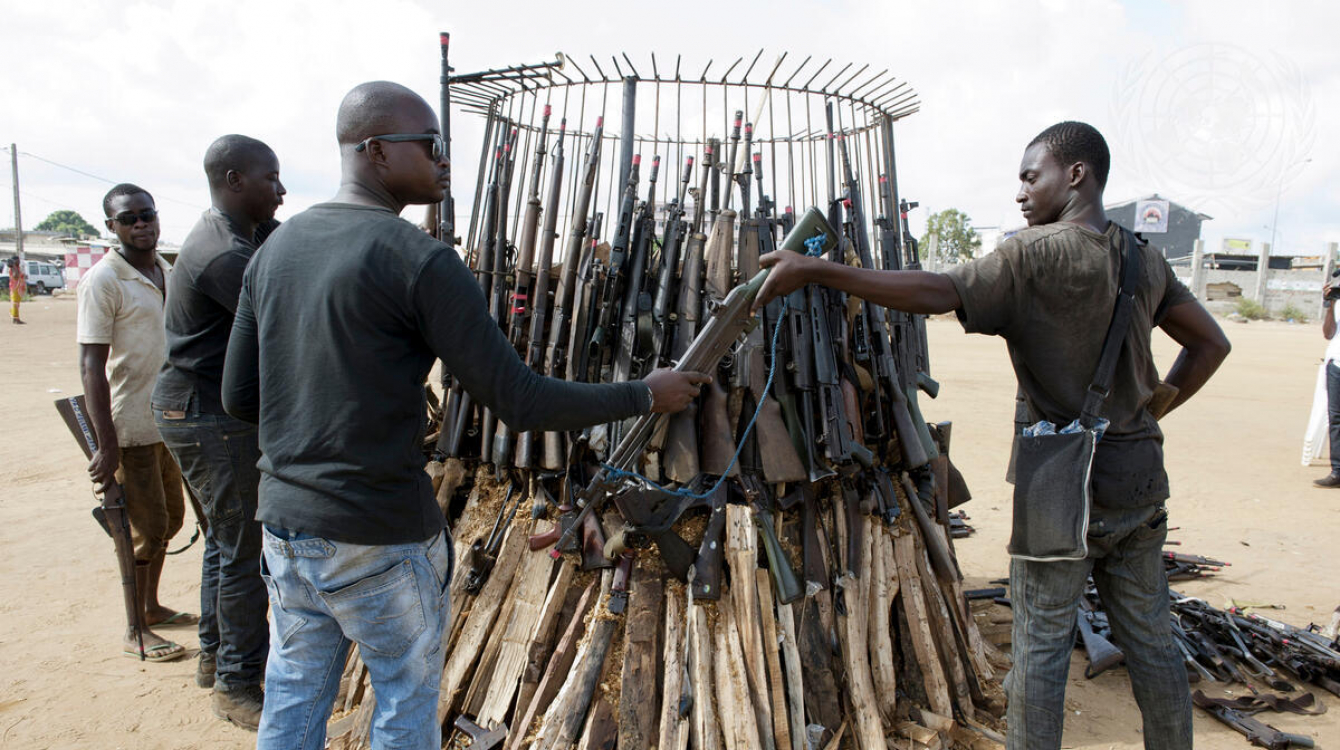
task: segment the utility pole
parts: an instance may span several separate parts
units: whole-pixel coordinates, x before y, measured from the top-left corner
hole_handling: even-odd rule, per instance
[[[13,193],[16,240],[16,251],[21,264],[26,260],[23,244],[23,235],[21,218],[17,148],[12,142],[10,148],[11,158]],[[26,271],[26,265],[22,266]]]

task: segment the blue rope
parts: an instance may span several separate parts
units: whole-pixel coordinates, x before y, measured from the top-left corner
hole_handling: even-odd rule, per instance
[[[763,396],[759,398],[755,411],[741,434],[736,450],[726,469],[709,490],[702,493],[693,493],[685,488],[669,489],[637,471],[620,469],[609,464],[601,464],[614,480],[636,479],[663,493],[698,500],[706,500],[712,497],[722,486],[737,463],[746,442],[753,430],[763,407],[764,398],[771,392],[776,372],[778,358],[777,353],[783,321],[789,308],[789,300],[783,299],[782,314],[775,323],[771,341],[771,360]],[[826,233],[822,233],[803,242],[807,250],[806,255],[818,257],[821,253],[823,244],[827,241]]]

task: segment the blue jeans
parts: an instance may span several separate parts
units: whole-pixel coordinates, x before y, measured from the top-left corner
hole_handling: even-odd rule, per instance
[[[1149,750],[1189,750],[1192,746],[1191,703],[1186,670],[1171,633],[1168,586],[1161,553],[1167,530],[1165,511],[1160,507],[1147,506],[1123,510],[1093,509],[1088,534],[1089,556],[1085,560],[1052,562],[1011,561],[1014,663],[1004,682],[1008,698],[1007,737],[1009,750],[1053,750],[1061,746],[1065,691],[1071,655],[1076,645],[1077,607],[1087,577],[1091,572],[1109,618],[1115,644],[1124,651],[1132,688],[1142,715],[1145,747]]]
[[[367,665],[376,699],[371,738],[374,750],[440,748],[441,730],[437,710],[445,654],[442,641],[449,615],[448,586],[452,567],[451,548],[445,531],[424,542],[378,546],[351,544],[266,526],[264,530],[265,579],[271,600],[271,649],[267,667],[264,708],[258,735],[257,750],[321,750],[325,745],[327,724],[351,642],[358,643],[362,660]]]
[[[268,649],[267,596],[260,574],[261,524],[255,520],[260,473],[256,466],[260,456],[256,426],[225,415],[154,411],[156,423],[165,443],[180,466],[184,478],[199,499],[208,522],[202,567],[200,635],[200,651],[217,656],[216,685],[224,691],[262,683]]]
[[[1340,367],[1333,361],[1326,364],[1326,385],[1328,400],[1328,435],[1330,446],[1331,473],[1340,475]]]

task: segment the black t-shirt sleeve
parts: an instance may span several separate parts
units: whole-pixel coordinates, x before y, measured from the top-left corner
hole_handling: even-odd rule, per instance
[[[259,423],[260,409],[260,381],[259,350],[257,324],[250,296],[250,285],[244,281],[236,306],[236,311],[232,331],[229,338],[222,380],[222,399],[225,410],[235,418],[255,424]]]
[[[199,290],[232,313],[236,313],[244,273],[251,254],[242,248],[232,247],[228,252],[222,253],[216,257],[205,267],[196,280],[196,284]]]
[[[455,253],[444,246],[434,251],[418,272],[410,288],[415,321],[433,353],[472,396],[493,411],[513,430],[570,430],[631,417],[649,411],[647,386],[639,382],[612,384],[588,384],[572,383],[539,375],[525,365],[489,314],[486,302],[472,274]]]
[[[1159,265],[1164,279],[1164,285],[1161,291],[1161,299],[1158,304],[1152,322],[1155,327],[1159,326],[1169,310],[1173,307],[1189,302],[1196,302],[1195,296],[1177,276],[1165,258],[1159,252],[1155,251],[1146,256]]]

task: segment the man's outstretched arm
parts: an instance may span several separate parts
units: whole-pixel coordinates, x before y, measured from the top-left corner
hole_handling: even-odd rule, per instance
[[[774,298],[787,294],[807,284],[818,284],[837,289],[872,303],[902,311],[923,314],[938,314],[954,311],[962,305],[958,292],[948,277],[942,274],[920,271],[888,271],[857,268],[787,251],[777,251],[760,256],[760,266],[772,269],[755,302],[754,309],[760,309]]]
[[[1219,367],[1231,350],[1231,345],[1220,326],[1199,302],[1191,301],[1170,308],[1160,325],[1161,329],[1182,346],[1182,350],[1164,379],[1167,384],[1178,388],[1178,393],[1168,408],[1169,412],[1178,407],[1199,391]]]

